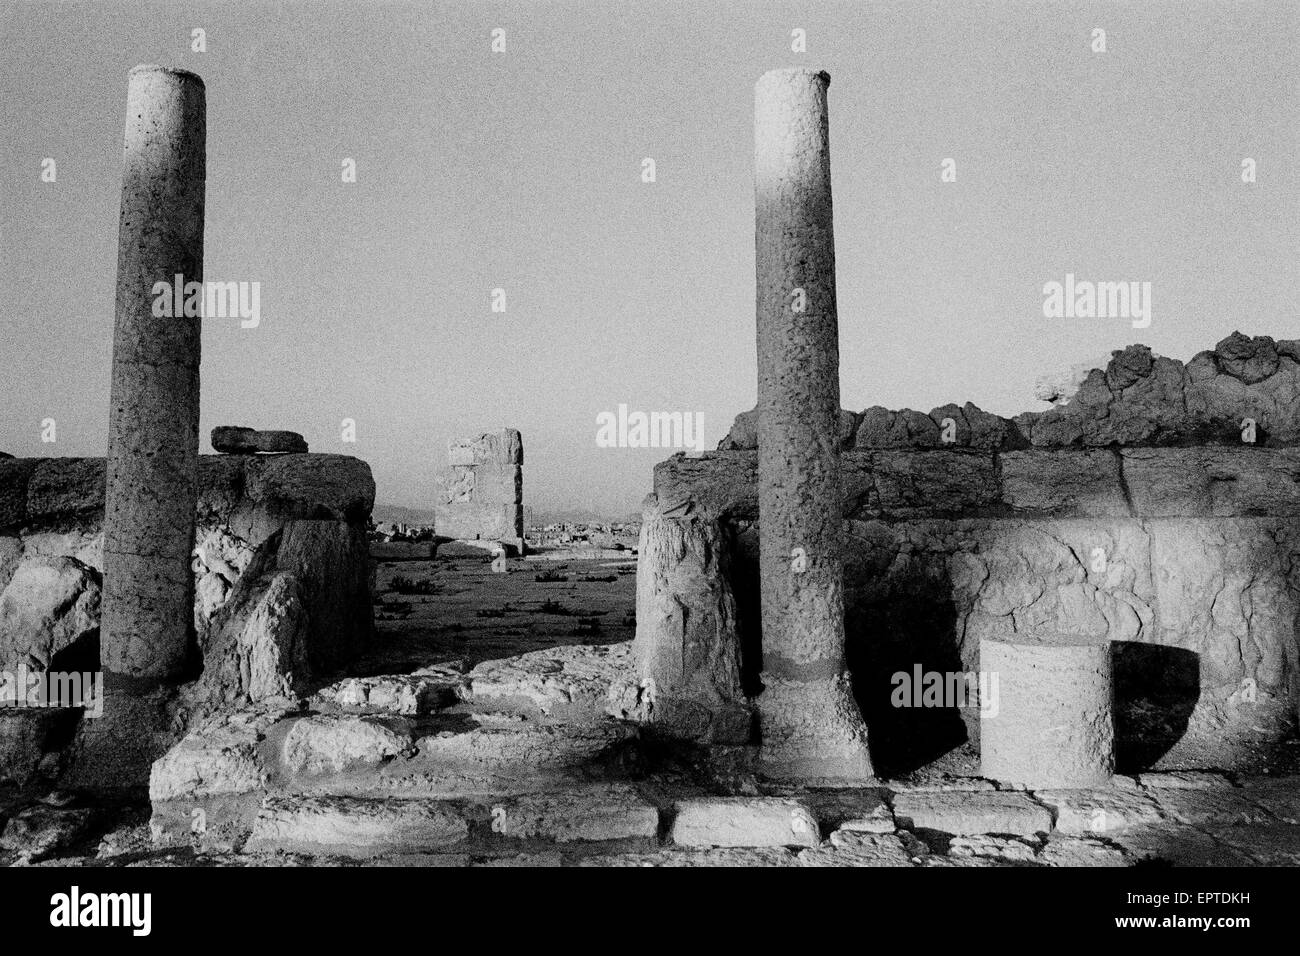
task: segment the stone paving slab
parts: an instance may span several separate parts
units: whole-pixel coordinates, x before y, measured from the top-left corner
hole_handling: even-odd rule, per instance
[[[946,776],[935,779],[925,779],[897,781],[889,781],[885,784],[889,790],[897,794],[919,792],[991,792],[999,789],[993,782],[983,778]]]
[[[543,839],[557,842],[634,840],[649,842],[656,840],[659,826],[659,810],[639,795],[635,788],[625,784],[605,784],[575,790],[523,795],[505,800],[490,807],[491,831],[505,837],[520,839]]]
[[[1052,817],[1048,809],[1025,793],[1000,791],[944,792],[914,791],[895,795],[893,802],[894,815],[900,826],[916,829],[928,829],[956,835],[991,834],[1031,835],[1052,830]]]
[[[1244,781],[1241,792],[1258,805],[1266,809],[1278,819],[1289,824],[1300,824],[1300,777],[1290,776],[1277,778],[1254,778]]]
[[[1248,866],[1256,863],[1251,857],[1228,843],[1218,840],[1201,829],[1181,824],[1167,822],[1161,826],[1135,827],[1114,835],[1112,839],[1135,863],[1160,862],[1176,866],[1198,867],[1209,866]]]
[[[1281,822],[1260,826],[1213,826],[1205,828],[1207,833],[1221,844],[1225,845],[1242,854],[1254,863],[1267,866],[1300,866],[1300,827]]]
[[[1139,774],[1137,781],[1143,789],[1162,790],[1209,790],[1230,789],[1235,785],[1224,774],[1207,771],[1172,771]]]
[[[1168,816],[1151,797],[1144,793],[1115,789],[1081,789],[1077,790],[1039,790],[1034,794],[1041,802],[1052,808],[1055,816],[1055,828],[1062,833],[1072,835],[1109,836],[1135,827],[1156,825],[1168,820]]]
[[[514,712],[557,719],[596,719],[604,715],[609,687],[619,678],[631,675],[633,668],[629,642],[609,645],[574,645],[557,647],[479,664],[467,675],[464,696],[473,706],[500,712]]]
[[[413,780],[422,772],[493,782],[508,789],[511,781],[520,782],[534,776],[560,773],[597,761],[636,739],[636,728],[613,721],[559,727],[521,719],[495,719],[490,716],[475,715],[476,726],[464,731],[433,734],[419,738],[415,743],[416,753],[410,760],[387,763],[379,774],[396,787],[405,776]]]
[[[821,840],[819,826],[813,813],[805,803],[795,800],[771,797],[713,797],[682,800],[676,804],[669,838],[677,845],[691,847],[736,847],[817,846]]]
[[[877,833],[893,833],[896,828],[893,813],[886,798],[887,794],[883,789],[814,790],[801,795],[801,799],[808,805],[820,823],[823,832],[838,830]]]
[[[1037,845],[1023,839],[1007,838],[983,834],[968,836],[958,836],[953,838],[947,846],[947,856],[956,859],[964,857],[982,857],[991,859],[1004,864],[1031,865],[1037,862]]]
[[[1242,791],[1225,788],[1203,789],[1150,789],[1146,792],[1155,800],[1163,812],[1179,823],[1196,826],[1211,824],[1223,825],[1246,824],[1263,824],[1275,822],[1276,818]]]
[[[899,837],[893,834],[861,833],[838,831],[819,847],[804,850],[798,854],[798,864],[807,867],[910,867],[914,865],[913,857]]]
[[[564,856],[559,850],[534,853],[526,853],[513,856],[475,859],[469,865],[476,867],[524,867],[528,868],[535,867],[549,868],[563,866],[565,862]]]
[[[335,797],[306,797],[290,795],[266,797],[245,849],[251,853],[273,851],[365,857],[421,851],[436,847],[451,847],[464,842],[469,834],[468,821],[454,806],[436,801]]]
[[[576,864],[581,867],[790,867],[799,865],[798,859],[792,850],[782,847],[739,848],[730,847],[705,849],[667,849],[650,853],[585,857]]]
[[[1045,865],[1059,867],[1125,867],[1133,863],[1120,847],[1102,840],[1053,834],[1038,853],[1038,861]]]

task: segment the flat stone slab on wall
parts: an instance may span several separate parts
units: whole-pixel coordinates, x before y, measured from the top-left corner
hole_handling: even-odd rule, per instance
[[[1300,517],[1300,448],[1179,448],[1023,450],[997,454],[979,450],[855,450],[842,453],[842,489],[846,518],[895,520],[928,518],[1091,517],[1224,517],[1247,516]],[[722,520],[758,520],[756,451],[718,451],[690,457],[680,453],[656,465],[653,489],[665,514],[697,507]]]
[[[362,526],[368,518],[374,502],[375,488],[368,464],[350,456],[322,454],[288,454],[273,456],[199,456],[199,493],[198,518],[201,526],[219,519],[249,531],[250,540],[259,528],[287,518],[333,518]],[[48,529],[101,525],[104,505],[105,461],[101,458],[17,458],[0,460],[0,535],[24,537]]]

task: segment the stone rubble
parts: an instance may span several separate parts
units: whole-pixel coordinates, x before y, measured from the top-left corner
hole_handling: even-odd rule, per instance
[[[1107,361],[1042,379],[1035,387],[1035,397],[1054,406],[1044,412],[1025,412],[1010,419],[987,413],[971,403],[942,405],[926,413],[907,409],[893,411],[876,405],[860,413],[841,411],[841,447],[863,450],[887,449],[962,448],[997,449],[1183,445],[1241,445],[1242,419],[1254,418],[1259,431],[1258,445],[1281,446],[1300,442],[1300,340],[1280,340],[1234,332],[1208,351],[1200,352],[1186,363],[1156,355],[1148,346],[1137,344],[1113,352]],[[740,414],[718,446],[719,450],[752,450],[758,447],[757,409]],[[945,419],[951,420],[950,440],[944,440]]]

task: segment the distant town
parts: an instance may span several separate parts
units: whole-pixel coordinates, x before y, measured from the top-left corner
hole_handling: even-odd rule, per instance
[[[591,549],[636,552],[642,523],[638,520],[622,521],[555,521],[527,524],[525,530],[525,543],[530,550],[545,549]],[[433,523],[411,523],[400,521],[372,522],[370,537],[372,541],[386,542],[429,542],[457,539],[440,538]]]

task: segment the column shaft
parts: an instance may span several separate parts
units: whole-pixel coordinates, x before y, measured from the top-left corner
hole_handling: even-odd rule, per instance
[[[107,472],[101,656],[106,672],[158,682],[178,676],[190,650],[193,615],[191,557],[196,509],[201,319],[182,315],[155,316],[156,283],[202,283],[205,176],[205,90],[201,78],[187,72],[142,65],[130,71],[120,220]]]
[[[844,625],[841,538],[838,336],[827,109],[827,74],[809,70],[777,70],[764,75],[756,84],[755,117],[756,232],[761,612],[764,648],[764,690],[759,699],[765,770],[770,776],[800,778],[862,778],[871,776],[864,725],[853,698],[844,660]]]

